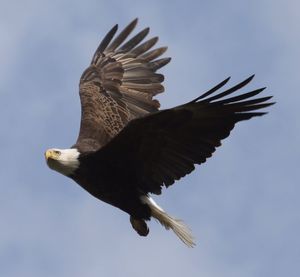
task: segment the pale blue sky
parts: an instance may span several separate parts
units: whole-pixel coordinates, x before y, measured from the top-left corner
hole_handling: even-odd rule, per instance
[[[0,120],[1,124],[0,195],[0,277],[64,276],[76,277],[117,276],[145,277],[154,276],[203,276],[207,277],[300,276],[300,219],[299,156],[300,127],[299,123],[300,73],[299,1],[287,0],[217,1],[109,1],[2,0],[0,12]],[[100,40],[116,22],[123,27],[136,17],[140,18],[138,29],[151,26],[151,35],[160,35],[159,46],[168,45],[172,62],[164,69],[166,93],[159,98],[164,109],[192,99],[228,76],[232,76],[231,85],[256,72],[256,77],[249,88],[268,87],[264,95],[274,95],[277,104],[270,108],[267,116],[239,124],[212,159],[155,199],[171,214],[185,220],[197,238],[197,248],[187,249],[172,232],[168,232],[155,222],[150,223],[150,235],[141,239],[132,229],[126,214],[93,198],[70,180],[48,169],[43,156],[45,149],[52,147],[67,148],[76,141],[80,118],[80,106],[78,94],[78,83],[81,73],[88,64]]]

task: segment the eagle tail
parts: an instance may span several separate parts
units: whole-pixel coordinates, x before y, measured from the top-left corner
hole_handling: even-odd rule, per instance
[[[142,201],[150,207],[151,211],[151,216],[153,217],[160,222],[160,224],[164,226],[167,230],[172,229],[172,230],[177,236],[181,241],[189,247],[193,247],[196,245],[194,241],[194,238],[189,227],[185,225],[183,221],[179,219],[176,219],[166,213],[162,208],[158,206],[152,198],[147,196],[143,196]]]

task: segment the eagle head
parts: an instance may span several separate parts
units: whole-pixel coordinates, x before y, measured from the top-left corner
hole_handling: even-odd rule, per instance
[[[45,156],[46,162],[50,169],[54,170],[64,175],[69,176],[73,174],[78,168],[80,163],[79,160],[79,156],[80,154],[78,150],[74,148],[75,149],[62,149],[52,148],[54,149],[49,149],[45,152]]]

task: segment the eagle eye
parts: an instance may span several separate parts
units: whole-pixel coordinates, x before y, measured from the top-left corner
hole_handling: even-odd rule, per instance
[[[54,150],[54,153],[58,155],[62,154],[61,153],[60,151],[56,150]]]

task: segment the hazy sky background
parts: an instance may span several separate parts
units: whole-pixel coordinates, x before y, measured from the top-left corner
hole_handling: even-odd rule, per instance
[[[69,277],[124,276],[138,277],[161,276],[203,276],[207,277],[300,276],[300,202],[299,175],[300,155],[299,92],[300,36],[299,1],[288,0],[218,1],[108,1],[2,0],[0,11],[0,120],[1,124],[0,197],[0,277],[20,276],[24,277],[43,276]],[[192,174],[164,192],[163,196],[155,198],[169,213],[185,220],[197,238],[197,248],[187,249],[172,232],[166,231],[156,222],[150,222],[150,235],[146,238],[139,237],[130,226],[128,215],[93,198],[72,181],[48,169],[44,160],[44,151],[51,147],[65,148],[71,146],[77,138],[80,119],[80,106],[78,94],[78,83],[81,73],[89,63],[93,53],[101,39],[116,22],[123,27],[136,17],[140,19],[137,30],[150,26],[152,35],[159,35],[159,46],[169,45],[168,54],[174,60],[162,71],[166,76],[166,93],[159,98],[164,109],[192,99],[228,76],[232,76],[231,85],[256,72],[256,77],[248,89],[268,86],[264,95],[274,95],[277,104],[270,108],[267,116],[239,124],[215,155]]]

